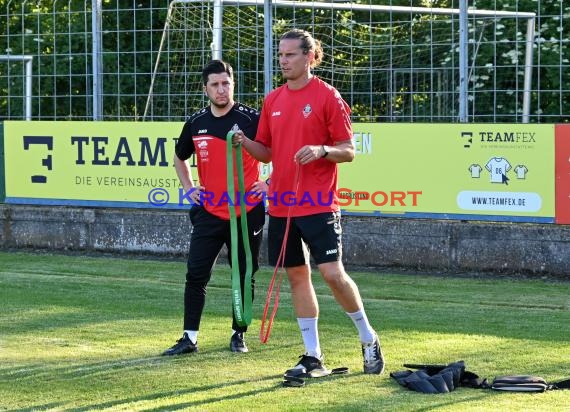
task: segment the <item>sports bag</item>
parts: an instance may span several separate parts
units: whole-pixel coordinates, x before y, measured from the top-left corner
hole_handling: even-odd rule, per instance
[[[519,392],[543,392],[547,390],[560,389],[570,389],[570,379],[569,379],[554,383],[548,383],[541,377],[529,375],[508,375],[506,376],[496,376],[490,387],[492,390]]]
[[[499,376],[494,379],[491,385],[491,389],[503,391],[526,392],[544,392],[549,388],[549,384],[544,379],[540,377],[528,375],[513,375],[511,376]]]
[[[543,392],[547,390],[562,389],[570,389],[570,378],[550,384],[540,377],[528,375],[513,375],[497,376],[490,385],[486,379],[481,378],[476,374],[466,370],[464,361],[458,361],[445,365],[409,364],[402,365],[405,367],[418,370],[413,371],[409,369],[390,373],[391,377],[401,385],[413,391],[433,394],[450,392],[460,387],[468,387],[478,389],[487,389],[516,392]]]

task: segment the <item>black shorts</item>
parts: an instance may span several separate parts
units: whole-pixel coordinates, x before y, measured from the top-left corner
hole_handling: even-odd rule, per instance
[[[228,252],[228,262],[231,266],[231,238],[230,221],[222,219],[209,213],[203,206],[195,205],[190,210],[190,219],[192,223],[192,229],[190,237],[190,248],[188,258],[188,273],[187,278],[199,279],[207,283],[210,277],[214,265],[222,248],[225,244]],[[247,213],[249,240],[252,256],[253,272],[258,271],[260,246],[262,242],[263,228],[265,221],[265,208],[262,202]],[[238,256],[240,267],[240,272],[245,273],[246,261],[242,237],[238,236]],[[241,219],[237,218],[238,233],[241,233]]]
[[[342,244],[341,240],[342,232],[340,220],[340,212],[328,212],[311,215],[291,218],[283,266],[288,267],[300,266],[309,263],[307,248],[316,264],[340,261],[342,253]],[[268,230],[268,259],[270,265],[275,266],[279,257],[286,227],[287,218],[270,216]]]

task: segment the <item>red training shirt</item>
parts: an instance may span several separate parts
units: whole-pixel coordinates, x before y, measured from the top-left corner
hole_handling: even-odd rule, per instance
[[[175,148],[175,153],[179,159],[186,160],[195,153],[200,185],[204,186],[203,199],[203,205],[208,212],[218,217],[226,220],[230,220],[229,209],[230,205],[227,181],[226,138],[229,131],[242,130],[247,137],[255,137],[259,119],[259,111],[240,103],[235,103],[232,109],[225,116],[217,117],[213,115],[209,106],[193,114],[185,124]],[[244,184],[246,192],[250,191],[254,183],[259,180],[259,162],[243,149],[242,154],[244,173]],[[252,209],[262,200],[248,196],[245,202],[247,211]],[[234,185],[236,192],[238,189],[238,180],[236,168],[235,151],[234,149]],[[243,194],[235,197],[237,203],[233,206],[237,217],[241,215],[237,200],[243,199]]]
[[[267,95],[262,108],[256,140],[271,149],[273,168],[268,196],[268,214],[278,217],[286,217],[291,207],[291,216],[302,216],[339,210],[337,191],[337,164],[322,158],[305,165],[299,165],[298,187],[297,192],[295,179],[297,163],[293,160],[295,153],[304,145],[332,145],[336,142],[350,140],[353,136],[349,107],[334,87],[314,76],[303,88],[291,91],[285,83]]]

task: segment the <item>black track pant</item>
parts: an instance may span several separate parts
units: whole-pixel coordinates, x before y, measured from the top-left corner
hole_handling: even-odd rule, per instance
[[[226,244],[228,252],[228,260],[231,266],[231,241],[230,222],[219,218],[209,213],[202,206],[194,206],[190,212],[190,217],[193,227],[191,236],[184,295],[184,330],[199,330],[201,317],[205,303],[207,285],[211,277],[212,271],[222,247]],[[261,203],[247,213],[250,248],[252,255],[252,298],[254,291],[254,275],[259,267],[259,254],[265,220],[265,206]],[[241,227],[240,218],[237,218],[239,235],[238,256],[243,297],[243,288],[246,266],[245,255],[241,233]],[[243,332],[247,331],[247,326],[238,326],[233,313],[232,296],[228,295],[228,305],[232,306],[233,321],[232,328],[237,331]]]

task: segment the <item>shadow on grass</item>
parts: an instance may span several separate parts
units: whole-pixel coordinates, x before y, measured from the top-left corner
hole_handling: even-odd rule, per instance
[[[95,409],[109,408],[121,405],[144,401],[150,401],[163,398],[177,397],[192,393],[204,393],[210,391],[215,391],[222,388],[226,388],[234,386],[241,386],[255,382],[274,380],[278,379],[279,375],[270,375],[252,380],[244,379],[220,383],[220,384],[189,388],[185,390],[178,390],[167,392],[162,392],[150,394],[143,396],[105,402],[98,404],[94,404],[81,408],[73,408],[73,411],[89,411]],[[278,387],[273,387],[250,390],[227,396],[214,397],[194,402],[187,402],[175,405],[168,405],[166,409],[171,410],[181,409],[204,404],[232,399],[237,399],[262,393],[275,390]],[[165,410],[164,406],[153,409],[144,408],[145,411],[160,410]]]
[[[246,391],[239,393],[225,396],[209,397],[209,398],[197,401],[174,404],[168,406],[168,410],[178,410],[206,405],[217,402],[235,400],[255,395],[266,392],[272,392],[278,390],[289,390],[293,391],[301,389],[299,388],[287,388],[283,387],[280,380],[278,380],[275,386],[268,388]],[[312,385],[318,383],[317,378],[312,380],[308,381],[307,385]],[[164,409],[162,408],[157,408],[153,409],[146,409],[146,411],[159,411]],[[341,378],[338,376],[324,378],[328,380]],[[280,375],[269,378],[281,379],[281,375]],[[267,380],[267,378],[263,378],[262,380]],[[212,390],[216,388],[208,388]]]
[[[62,402],[57,403],[55,402],[53,403],[48,403],[29,407],[25,408],[11,409],[2,409],[2,411],[9,412],[34,412],[40,410],[62,410],[63,406]]]
[[[19,380],[43,378],[43,376],[53,378],[54,376],[60,379],[67,379],[84,378],[104,372],[121,369],[122,370],[137,368],[141,366],[152,366],[169,363],[170,359],[156,356],[157,357],[146,357],[131,359],[109,361],[85,364],[80,364],[71,366],[69,365],[55,368],[45,364],[39,364],[27,366],[20,368],[0,368],[0,381],[17,379]]]
[[[170,404],[154,408],[142,408],[147,411],[160,410],[179,410],[219,402],[244,398],[278,390],[296,391],[301,388],[287,388],[282,386],[282,374],[271,374],[248,379],[226,380],[217,384],[204,385],[154,393],[98,403],[93,403],[86,406],[66,408],[64,402],[55,402],[43,404],[31,405],[25,408],[6,410],[10,412],[21,412],[54,409],[65,411],[85,411],[118,407],[122,405],[133,405],[140,402],[152,401],[164,398],[176,398],[190,394],[203,394],[205,399]],[[81,379],[109,373],[128,373],[128,370],[152,367],[187,361],[187,357],[173,357],[153,356],[129,359],[119,359],[110,361],[53,368],[42,364],[31,365],[21,369],[15,368],[6,368],[0,369],[0,380],[11,380],[26,381],[30,379],[53,379],[54,376],[63,380]],[[332,375],[324,378],[306,380],[306,387],[326,381],[332,381],[352,376],[353,375]],[[246,389],[237,393],[220,396],[216,395],[222,389],[227,389],[233,387]],[[269,381],[273,381],[274,385],[257,389],[252,389],[252,385],[256,385]],[[354,374],[355,378],[363,372]]]
[[[186,390],[179,390],[168,392],[162,392],[139,397],[120,400],[111,401],[99,404],[93,404],[86,407],[72,409],[75,411],[86,411],[94,409],[108,408],[136,402],[146,401],[150,401],[163,398],[178,397],[186,394],[207,393],[211,391],[211,395],[204,399],[170,404],[164,406],[153,408],[144,408],[146,412],[169,410],[169,411],[193,408],[214,403],[241,399],[278,390],[296,391],[302,388],[287,388],[282,386],[282,374],[277,375],[268,375],[253,379],[244,379],[232,381],[228,381],[218,384],[190,388]],[[238,393],[221,396],[216,396],[217,391],[222,388],[239,387],[253,384],[266,381],[275,381],[275,385],[269,387],[256,389],[248,389]],[[309,386],[326,381],[341,379],[346,379],[349,375],[339,375],[316,379],[308,379],[305,384]]]

